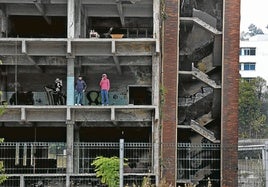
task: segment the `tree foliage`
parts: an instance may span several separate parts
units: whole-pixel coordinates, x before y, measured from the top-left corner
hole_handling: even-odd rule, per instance
[[[239,132],[240,138],[261,138],[263,135],[263,129],[265,126],[266,119],[265,110],[266,110],[264,106],[265,106],[267,93],[266,89],[267,89],[265,80],[259,77],[249,82],[242,79],[240,80],[239,93]]]
[[[1,184],[8,178],[6,177],[8,176],[4,175],[5,171],[4,166],[4,162],[2,161],[0,161],[0,184]],[[5,139],[0,138],[0,142],[1,144],[4,140]]]
[[[261,34],[263,34],[265,33],[261,30],[263,29],[258,28],[256,25],[252,24],[251,23],[248,27],[248,31],[242,31],[240,34],[240,40],[248,40],[250,37]]]
[[[249,32],[250,35],[253,36],[257,35],[258,34],[264,34],[262,30],[263,29],[258,28],[256,25],[252,24],[250,24],[248,28]]]
[[[8,177],[4,175],[5,170],[4,167],[4,162],[2,161],[0,161],[0,184],[2,184],[7,178]],[[6,106],[2,105],[0,107],[0,116],[4,113],[5,107]],[[1,144],[4,140],[3,138],[0,138],[0,142]],[[1,99],[2,92],[0,92],[0,97]]]
[[[119,158],[115,156],[113,157],[107,158],[109,157],[97,156],[91,165],[94,165],[95,167],[96,176],[101,178],[101,182],[104,184],[106,184],[110,187],[118,187],[119,185],[119,176],[120,160]],[[126,166],[126,163],[125,164]]]

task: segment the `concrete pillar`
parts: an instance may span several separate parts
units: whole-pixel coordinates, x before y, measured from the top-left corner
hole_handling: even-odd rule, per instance
[[[0,79],[0,91],[1,91],[0,96],[0,100],[1,102],[3,101],[7,101],[8,103],[7,92],[7,73],[5,72],[1,72]]]
[[[81,15],[82,11],[81,0],[75,0],[75,36],[74,34],[75,38],[80,38],[81,34]]]
[[[67,135],[66,133],[66,142],[67,146],[66,150],[67,154],[67,164],[66,173],[68,174],[72,174],[74,170],[73,169],[73,159],[74,153],[73,149],[74,141],[74,122],[70,121],[67,121],[66,124],[66,129],[67,127],[66,131]]]
[[[0,38],[2,37],[6,37],[8,30],[7,32],[8,27],[7,29],[8,23],[8,19],[6,15],[5,10],[3,7],[0,7]]]
[[[160,152],[159,147],[160,149],[160,124],[159,115],[157,121],[155,118],[152,122],[152,130],[153,140],[152,138],[153,146],[153,169],[156,176],[156,184],[160,183],[159,182],[160,174],[160,163],[159,165],[160,157],[159,159]],[[153,96],[152,100],[152,104],[155,106],[159,106],[160,102],[159,101],[159,87],[160,67],[160,57],[154,55],[152,58],[152,96]],[[160,108],[156,109],[159,110],[159,109]],[[158,112],[157,112],[158,114],[160,113]]]
[[[74,77],[74,65],[75,59],[73,58],[67,58],[67,105],[74,105],[74,80],[75,82]]]
[[[75,0],[68,0],[67,9],[67,36],[69,38],[74,38],[75,36],[75,25],[76,27],[75,20]]]
[[[20,187],[24,187],[25,185],[24,186],[25,181],[24,180],[24,176],[22,175],[20,175]]]
[[[79,150],[80,135],[79,133],[80,127],[76,124],[75,123],[74,130],[74,142],[76,146],[75,145],[74,152],[74,173],[78,174],[79,172],[79,157],[80,159]]]
[[[67,58],[67,105],[74,105],[74,63],[75,59],[73,58]],[[67,35],[68,39],[71,39],[75,37],[75,25],[76,27],[75,20],[75,0],[68,0],[67,11],[68,18],[67,19]]]
[[[152,56],[152,104],[155,106],[159,106],[160,102],[159,103],[160,77],[160,47],[160,0],[154,0],[153,3],[153,18],[154,22],[153,27],[154,38],[157,40],[155,48],[156,54]],[[156,184],[159,184],[160,178],[160,162],[159,164],[160,159],[159,154],[160,156],[160,126],[159,116],[157,118],[152,121],[152,133],[153,139],[152,137],[153,149],[153,161],[152,159],[153,167],[153,171],[156,177]]]

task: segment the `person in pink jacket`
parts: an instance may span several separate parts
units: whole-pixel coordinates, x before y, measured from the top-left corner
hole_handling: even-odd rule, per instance
[[[110,89],[110,83],[109,79],[108,79],[106,74],[102,74],[102,78],[99,84],[101,89],[101,90],[102,106],[110,104],[109,103],[108,92]]]

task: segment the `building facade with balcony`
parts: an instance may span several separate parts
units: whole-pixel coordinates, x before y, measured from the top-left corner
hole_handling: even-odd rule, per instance
[[[5,111],[0,117],[1,124],[0,135],[6,141],[0,145],[0,159],[4,163],[7,179],[1,186],[100,186],[100,180],[96,177],[92,163],[97,156],[119,156],[120,145],[119,140],[124,140],[124,157],[128,159],[128,165],[123,168],[124,185],[140,185],[146,176],[158,187],[164,179],[173,186],[194,184],[200,187],[205,185],[222,186],[237,186],[237,111],[238,89],[239,13],[240,0],[177,1],[171,0],[43,0],[0,0],[1,29],[0,48],[0,73],[1,103]],[[103,73],[108,75],[111,85],[109,92],[109,106],[102,106],[99,83]],[[87,85],[81,106],[75,104],[75,84],[78,76],[82,76]],[[55,91],[55,81],[58,77],[62,82],[62,93]]]

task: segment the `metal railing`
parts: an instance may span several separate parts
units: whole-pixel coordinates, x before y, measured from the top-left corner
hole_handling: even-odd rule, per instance
[[[95,175],[94,169],[91,164],[97,156],[104,156],[108,157],[115,156],[119,156],[119,142],[82,142],[74,144],[74,170],[78,171],[71,174],[66,174],[66,162],[67,158],[66,143],[60,142],[5,142],[0,144],[0,161],[4,163],[5,168],[5,172],[8,178],[1,186],[5,187],[46,186],[65,186],[67,182],[72,186],[95,186],[100,185],[100,181]],[[204,144],[178,143],[177,146],[178,154],[177,161],[178,165],[177,168],[178,184],[183,186],[184,184],[195,183],[206,185],[211,182],[213,187],[219,186],[220,180],[220,153],[226,149],[218,144],[202,143]],[[266,164],[268,163],[266,151],[267,145],[263,144],[242,146],[238,148],[239,152],[238,156],[238,187],[247,187],[252,186],[257,187],[261,187],[265,186],[267,182],[266,178],[267,173]],[[128,166],[124,167],[124,185],[141,184],[144,177],[149,176],[154,182],[155,176],[153,169],[153,155],[152,150],[153,146],[151,143],[129,142],[124,143],[124,157],[128,159]]]

